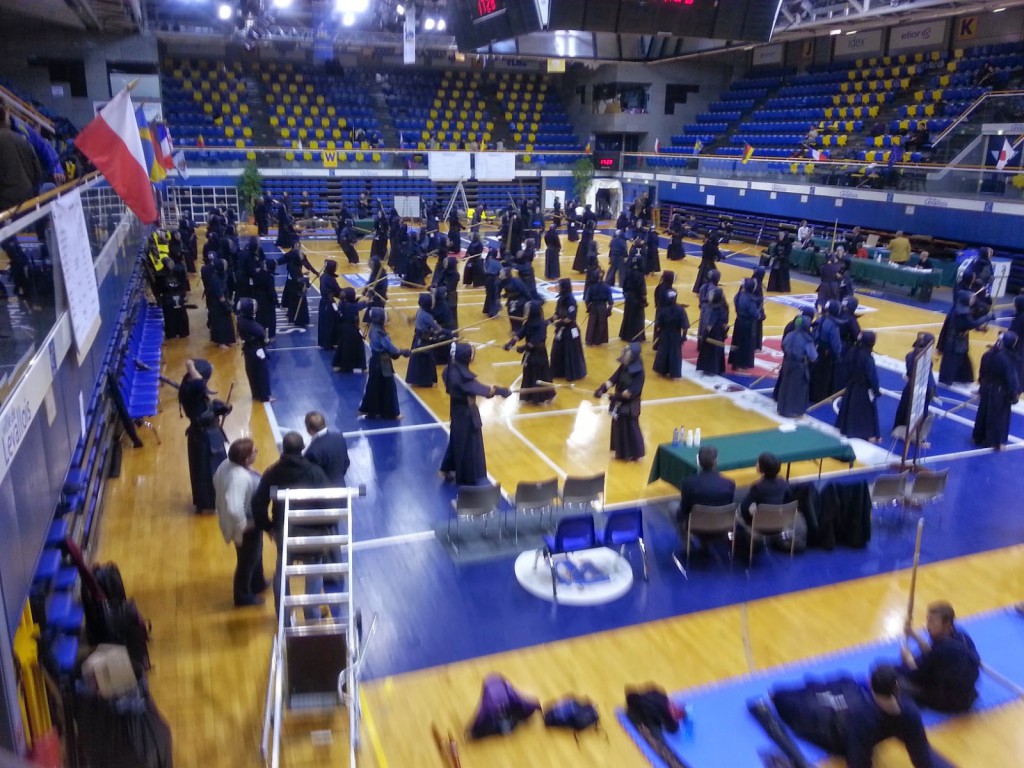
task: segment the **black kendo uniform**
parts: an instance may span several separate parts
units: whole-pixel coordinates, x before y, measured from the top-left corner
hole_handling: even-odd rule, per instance
[[[641,399],[645,378],[641,355],[641,345],[637,342],[631,342],[623,351],[618,360],[620,364],[610,378],[595,391],[595,396],[600,397],[611,390],[609,408],[612,418],[610,448],[618,460],[635,461],[645,456],[645,444],[639,422],[641,410]]]
[[[287,198],[279,204],[278,215],[278,233],[275,244],[283,250],[291,249],[298,240],[298,236],[294,224],[294,219],[291,212],[288,208]]]
[[[450,400],[450,420],[449,441],[439,470],[459,485],[476,485],[486,482],[487,472],[480,414],[476,402],[477,397],[491,398],[496,394],[507,398],[511,393],[509,389],[501,387],[492,387],[481,384],[468,366],[473,358],[473,349],[470,344],[456,343],[450,362],[441,374]]]
[[[588,314],[585,342],[587,346],[594,346],[606,344],[609,340],[608,327],[608,319],[611,313],[613,305],[611,287],[603,281],[599,280],[590,289],[585,298]]]
[[[818,356],[811,369],[811,380],[810,397],[815,403],[833,395],[841,388],[837,384],[837,374],[842,368],[843,354],[842,339],[838,320],[840,309],[838,301],[829,301],[825,308],[825,313],[814,326],[813,332]]]
[[[471,241],[466,250],[466,258],[463,273],[463,284],[477,288],[485,286],[484,257],[483,259],[484,246],[477,234],[473,234]]]
[[[291,324],[298,327],[306,327],[309,323],[309,311],[306,296],[308,280],[304,275],[303,268],[310,270],[319,276],[315,269],[301,250],[297,242],[293,247],[279,259],[279,263],[283,261],[287,276],[282,296],[282,304],[286,310],[288,319]]]
[[[403,279],[403,286],[423,289],[427,284],[427,276],[431,274],[431,270],[427,263],[426,246],[428,239],[425,232],[421,230],[419,238],[411,242],[407,269]]]
[[[1000,449],[1008,440],[1011,418],[1011,409],[1020,397],[1022,386],[1018,373],[1019,365],[1016,358],[1016,348],[1020,343],[1016,333],[1012,331],[1005,331],[995,345],[982,356],[979,368],[980,397],[977,415],[972,434],[973,442],[980,446]]]
[[[729,318],[729,309],[722,288],[716,288],[712,291],[710,302],[707,306],[706,320],[703,324],[703,336],[700,340],[696,365],[697,370],[709,375],[722,375],[725,370],[725,356],[724,343],[728,332]]]
[[[763,310],[761,303],[754,294],[755,282],[752,278],[745,278],[740,290],[736,295],[734,301],[736,316],[731,341],[731,347],[728,359],[729,365],[734,369],[748,369],[754,367],[757,327]]]
[[[190,423],[186,430],[189,471],[193,504],[197,512],[216,509],[216,494],[213,482],[213,474],[221,462],[226,459],[225,443],[226,439],[219,423],[221,416],[230,412],[231,408],[220,401],[211,399],[207,385],[214,368],[207,360],[194,360],[194,365],[199,379],[187,373],[179,386],[178,399],[181,410]]]
[[[533,260],[536,254],[535,249],[531,246],[532,241],[527,240],[523,249],[517,252],[512,262],[513,266],[517,271],[519,278],[526,287],[529,294],[530,298],[535,300],[540,298],[537,288],[533,264]]]
[[[689,327],[689,321],[685,308],[677,303],[677,292],[672,289],[667,292],[661,307],[656,312],[654,332],[657,338],[655,359],[652,367],[655,372],[670,378],[680,378],[682,365],[682,349]]]
[[[417,387],[431,387],[437,382],[436,359],[430,352],[416,353],[416,349],[440,342],[450,337],[434,318],[431,312],[434,297],[429,293],[421,293],[418,299],[418,309],[416,314],[411,354],[406,375],[406,384]]]
[[[338,234],[338,242],[345,256],[350,264],[355,264],[359,262],[359,258],[358,253],[354,245],[356,238],[353,223],[350,219],[346,219],[340,228]]]
[[[561,241],[554,225],[544,233],[545,257],[545,269],[544,276],[546,280],[556,280],[560,278],[560,267]]]
[[[395,346],[384,328],[386,314],[384,308],[372,307],[368,312],[370,324],[369,334],[370,356],[367,379],[363,397],[358,409],[360,413],[370,418],[398,419],[400,415],[393,361],[398,356],[409,356],[409,350],[401,350]]]
[[[497,249],[490,249],[484,262],[485,288],[485,295],[483,313],[489,317],[493,317],[500,313],[501,308],[499,282],[502,267],[497,257]]]
[[[551,375],[546,340],[548,323],[542,316],[542,302],[535,300],[529,302],[527,319],[514,334],[514,338],[505,345],[506,350],[510,350],[518,338],[525,343],[516,349],[523,352],[523,362],[522,389],[536,389],[542,386],[538,382],[542,381],[551,382]],[[519,395],[521,402],[540,404],[547,402],[554,398],[556,393],[554,388],[544,388],[537,391]]]
[[[216,259],[206,287],[208,304],[209,327],[211,341],[216,344],[226,346],[234,344],[236,340],[235,331],[232,315],[232,307],[228,292],[226,278],[226,264],[222,259]]]
[[[577,303],[572,291],[572,284],[570,278],[564,278],[559,281],[559,293],[551,323],[554,327],[554,337],[551,350],[551,375],[555,378],[563,378],[569,381],[585,378],[588,373],[577,321]]]
[[[582,273],[586,271],[587,260],[590,249],[590,245],[594,240],[595,226],[588,222],[583,231],[582,235],[579,240],[572,268],[575,272]]]
[[[259,237],[267,236],[269,230],[270,217],[269,202],[265,195],[258,198],[253,208],[254,217]]]
[[[767,290],[771,292],[789,293],[791,289],[790,278],[790,258],[792,250],[792,242],[787,235],[783,240],[777,240],[770,246],[771,260]]]
[[[518,253],[522,246],[524,235],[524,227],[522,219],[517,215],[512,215],[509,225],[509,238],[508,251],[513,254]]]
[[[671,239],[666,254],[667,259],[672,261],[685,259],[685,250],[683,240],[683,226],[680,214],[675,214],[672,219],[669,230]]]
[[[338,372],[350,373],[354,370],[366,370],[366,354],[363,339],[359,329],[360,313],[367,307],[366,303],[357,301],[355,290],[347,286],[342,293],[342,299],[339,303],[336,330],[336,347],[332,362],[333,369]]]
[[[457,254],[462,250],[461,239],[462,224],[457,209],[453,207],[448,218],[448,236],[447,251],[452,254]]]
[[[318,314],[318,332],[317,345],[323,349],[333,349],[336,344],[336,333],[337,313],[335,302],[341,298],[341,288],[336,277],[337,265],[333,259],[326,259],[320,281],[320,292],[321,296]]]
[[[699,265],[697,274],[693,288],[693,292],[698,293],[705,282],[708,278],[708,273],[715,268],[715,264],[721,257],[717,236],[713,233],[709,233],[702,245],[701,261]]]
[[[652,225],[647,233],[646,239],[645,262],[645,274],[651,274],[656,273],[661,271],[659,254],[660,238],[656,228]]]
[[[567,238],[568,242],[577,242],[579,239],[579,232],[580,224],[577,218],[574,205],[567,205],[566,209],[567,225]]]
[[[164,339],[183,338],[190,336],[190,328],[189,319],[186,307],[189,284],[183,263],[174,263],[162,271],[158,280],[159,292],[159,299],[164,315]]]
[[[279,301],[273,274],[271,270],[272,263],[262,259],[257,265],[256,271],[253,277],[253,297],[257,303],[256,319],[266,330],[270,341],[276,337],[277,325],[277,309]]]
[[[836,418],[835,425],[844,436],[869,440],[878,439],[880,435],[877,401],[881,394],[876,366],[873,356],[873,348],[875,341],[875,333],[865,330],[855,345],[850,356],[849,375],[845,391],[841,398],[839,411]]]
[[[198,259],[198,243],[194,225],[188,217],[183,217],[179,222],[179,232],[181,233],[182,249],[183,255],[188,273],[192,274],[196,273],[196,263]]]
[[[240,250],[236,257],[235,264],[235,290],[236,300],[242,298],[253,298],[253,280],[257,265],[260,261],[265,259],[265,254],[256,237],[249,239],[245,248]]]
[[[783,360],[775,392],[778,413],[782,416],[795,418],[804,415],[809,405],[810,377],[810,367],[817,358],[817,351],[811,335],[807,328],[809,322],[807,318],[801,315],[795,319],[794,328],[784,335],[782,343]]]
[[[454,331],[458,326],[458,295],[459,277],[457,265],[457,257],[449,256],[445,260],[442,268],[437,270],[434,275],[434,286],[441,286],[445,289],[443,298],[448,309],[447,320],[437,318],[439,323],[447,329]]]
[[[942,356],[939,372],[939,382],[945,384],[974,382],[973,366],[969,354],[969,334],[971,330],[980,328],[992,320],[991,313],[976,318],[972,313],[972,294],[970,290],[959,289],[954,292],[954,305],[948,314],[940,331],[937,349]]]
[[[504,268],[500,275],[499,289],[505,292],[506,302],[506,310],[509,317],[511,333],[516,336],[526,319],[527,311],[527,305],[530,300],[529,291],[523,282],[517,277],[512,276],[510,270]]]
[[[606,279],[609,285],[614,285],[618,276],[620,282],[624,280],[625,274],[628,270],[628,265],[629,247],[624,234],[619,234],[624,231],[621,227],[612,238],[609,247],[609,267]]]
[[[242,350],[246,373],[254,401],[267,402],[272,397],[269,368],[266,350],[268,342],[266,329],[256,319],[256,302],[251,299],[242,299],[239,304],[238,331],[242,344]]]
[[[848,296],[841,301],[840,314],[836,319],[838,326],[842,352],[838,365],[834,370],[833,388],[835,392],[846,386],[848,380],[853,347],[860,336],[860,326],[855,314],[859,303],[855,296]]]
[[[824,308],[829,300],[837,302],[841,301],[839,277],[842,265],[833,256],[820,268],[820,283],[817,290],[817,306]]]
[[[647,302],[647,292],[644,274],[644,260],[642,256],[634,256],[631,260],[630,267],[624,278],[622,287],[624,298],[623,318],[621,322],[619,338],[627,343],[646,340],[645,324],[646,326],[645,309]]]

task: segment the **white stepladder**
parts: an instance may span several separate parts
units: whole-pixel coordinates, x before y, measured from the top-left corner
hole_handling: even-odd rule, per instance
[[[361,613],[355,609],[353,597],[352,510],[354,497],[365,495],[365,486],[357,488],[275,489],[272,494],[274,501],[283,504],[280,547],[281,563],[278,628],[271,650],[262,742],[262,757],[273,768],[279,767],[284,710],[327,712],[347,705],[349,712],[350,766],[355,767],[360,738],[361,717],[359,679],[363,654]],[[333,591],[320,592],[319,581],[329,580]],[[375,616],[366,639],[372,636],[377,621]],[[327,617],[321,616],[321,606],[328,609]]]

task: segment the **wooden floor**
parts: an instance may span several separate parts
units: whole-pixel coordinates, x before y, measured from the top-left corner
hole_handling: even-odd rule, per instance
[[[908,574],[899,572],[483,658],[372,682],[364,687],[366,708],[361,766],[412,768],[442,765],[429,734],[432,723],[458,734],[463,766],[642,766],[648,764],[614,720],[626,684],[655,680],[670,692],[897,634],[906,606]],[[191,513],[184,433],[172,390],[164,387],[158,425],[163,442],[125,451],[120,479],[111,481],[102,524],[98,558],[119,562],[129,590],[153,624],[151,689],[174,732],[176,766],[200,767],[258,765],[268,657],[275,624],[272,605],[238,610],[232,607],[233,548],[223,542],[215,519]],[[587,351],[590,374],[575,390],[562,389],[552,405],[522,409],[513,401],[490,400],[484,410],[486,442],[492,475],[508,488],[519,478],[607,470],[609,502],[665,495],[671,488],[645,485],[650,462],[612,463],[607,452],[607,418],[590,393],[613,368],[620,344]],[[544,702],[573,691],[588,694],[600,708],[607,736],[585,734],[577,745],[571,735],[546,731],[536,719],[508,738],[467,744],[462,733],[476,706],[483,675],[499,671]],[[1024,594],[1023,546],[1013,547],[927,566],[919,576],[918,603],[946,597],[966,616],[1013,603]],[[642,425],[649,448],[670,438],[673,426],[701,427],[705,436],[758,428],[772,423],[759,414],[743,411],[691,381],[671,382],[649,376]],[[217,350],[208,342],[202,313],[192,312],[193,337],[165,344],[166,374],[178,379],[186,356],[208,357],[217,368],[212,384],[223,391],[234,381],[234,411],[225,424],[230,439],[251,433],[260,448],[260,471],[277,458],[273,438],[264,410],[252,407],[239,352]],[[1014,766],[1024,764],[1024,702],[991,713],[958,719],[933,731],[934,744],[961,766]],[[938,331],[941,315],[869,297],[862,302],[878,310],[862,319],[863,326],[883,328],[876,350],[902,359],[919,326]],[[292,726],[285,765],[331,765],[347,763],[347,732],[342,722]],[[474,367],[486,383],[512,384],[520,372],[517,356],[492,345],[480,349]],[[768,302],[765,334],[779,334],[794,310]],[[688,304],[697,260],[674,265],[681,299]],[[473,341],[506,340],[505,319],[484,323]],[[442,421],[447,419],[447,401],[441,391],[417,393]],[[482,303],[482,291],[460,291],[460,320],[475,318],[473,295]],[[888,767],[910,765],[900,749],[884,749],[875,765]],[[411,325],[393,316],[389,326],[398,344],[409,345]],[[304,731],[334,728],[333,745],[317,746]],[[308,249],[314,262],[337,252],[334,244],[311,242]],[[414,314],[413,292],[394,291],[394,304],[410,307],[395,314]],[[725,263],[722,282],[735,283],[745,271]],[[702,399],[655,406],[647,402],[696,396]],[[795,281],[794,292],[813,292],[814,284]],[[273,546],[264,552],[266,572],[273,570]],[[976,356],[991,338],[975,338]]]

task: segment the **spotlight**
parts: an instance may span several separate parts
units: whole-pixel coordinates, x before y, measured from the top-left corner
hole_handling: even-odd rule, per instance
[[[280,9],[284,9],[289,8],[292,4],[292,0],[272,0],[272,4],[274,8]]]
[[[442,32],[446,29],[446,23],[444,19],[439,19],[436,27],[437,31]]]
[[[221,3],[218,7],[217,14],[220,21],[227,21],[232,17],[233,13],[232,7],[226,3]]]
[[[396,7],[396,12],[398,16],[404,16],[405,12],[405,8],[403,4],[398,4]]]
[[[829,32],[830,36],[836,36],[841,35],[843,31],[840,29],[833,29]]]
[[[355,22],[355,16],[352,12],[344,13],[342,18],[342,22],[344,26],[348,27],[352,26]]]
[[[435,27],[435,20],[431,17],[427,17],[424,23],[424,27],[426,31],[432,31]]]
[[[369,0],[336,0],[336,9],[343,14],[357,14],[366,11],[369,5]]]

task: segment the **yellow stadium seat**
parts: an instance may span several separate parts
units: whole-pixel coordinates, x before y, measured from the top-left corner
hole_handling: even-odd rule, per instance
[[[288,127],[292,127],[292,128],[296,126],[296,120],[293,116],[288,116],[286,120],[286,125],[287,123]]]
[[[297,131],[297,136],[301,139],[305,140],[308,136],[308,131],[304,128],[299,128]]]
[[[276,129],[279,125],[279,118],[275,115],[269,117],[269,124]]]
[[[325,135],[323,130],[321,129],[316,129],[314,132],[315,137],[318,139],[324,139]]]
[[[252,129],[249,127],[244,127],[242,130],[242,134],[246,139],[251,139],[253,135]]]
[[[292,83],[288,85],[288,92],[291,94],[296,94],[298,93],[298,89],[296,83]]]
[[[239,110],[240,114],[245,115],[249,114],[249,107],[248,105],[243,103],[239,105]]]
[[[245,141],[240,138],[235,140],[235,147],[238,148],[244,148],[245,146]]]
[[[381,157],[380,153],[376,152],[372,153],[372,158],[373,162],[378,163],[381,161]]]
[[[213,110],[213,106],[211,102],[207,102],[203,104],[203,109],[204,113],[208,115],[212,114]]]
[[[338,123],[339,127],[343,129],[347,127],[347,119],[345,118],[339,118]]]
[[[332,140],[328,140],[326,143],[326,146],[328,150],[335,150],[337,145],[336,146],[336,142]]]
[[[228,138],[233,138],[234,136],[234,132],[233,128],[227,126],[224,130],[225,137]]]
[[[336,116],[336,110],[334,106],[328,106],[326,111],[328,116],[332,117]]]
[[[287,151],[285,154],[285,159],[290,162],[294,161],[295,157],[295,153],[291,151]]]
[[[309,108],[309,114],[315,117],[319,117],[320,113],[319,107],[315,105],[311,105]]]
[[[303,160],[307,162],[308,162],[312,161],[313,157],[313,153],[308,151],[303,153]]]
[[[365,156],[363,152],[356,152],[355,155],[355,161],[358,162],[363,162],[365,158]]]
[[[304,125],[308,128],[311,128],[313,125],[313,120],[312,118],[307,116],[303,120]]]
[[[315,150],[319,148],[319,145],[317,141],[310,141],[309,144],[309,148]]]
[[[237,115],[233,115],[231,118],[231,122],[233,126],[241,126],[242,122],[241,117]]]
[[[336,140],[341,140],[342,137],[340,129],[334,128],[336,129],[332,129],[331,134],[332,138]]]
[[[346,140],[343,145],[344,149],[349,150],[353,148],[352,143],[351,141]]]

